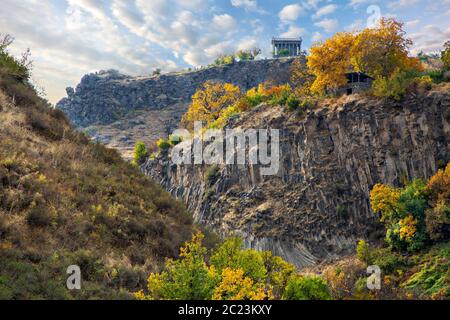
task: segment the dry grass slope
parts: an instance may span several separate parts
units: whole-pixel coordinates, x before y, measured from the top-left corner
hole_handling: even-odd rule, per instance
[[[138,288],[142,287],[149,272],[158,270],[165,257],[176,257],[181,243],[189,238],[196,228],[182,205],[174,200],[156,184],[141,174],[138,169],[123,161],[116,151],[92,143],[82,134],[75,131],[63,113],[48,106],[31,88],[0,72],[0,299],[21,299],[126,298]],[[67,267],[72,264],[81,266],[83,279],[81,291],[69,291],[65,288]]]

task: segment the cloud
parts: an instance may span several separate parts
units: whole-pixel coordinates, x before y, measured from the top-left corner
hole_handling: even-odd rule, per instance
[[[324,19],[320,21],[315,23],[314,25],[318,27],[322,28],[328,33],[332,33],[336,31],[339,25],[339,23],[337,19]]]
[[[363,4],[368,4],[370,2],[374,2],[371,0],[350,0],[349,5],[355,8]]]
[[[286,6],[280,11],[278,15],[281,21],[284,22],[292,22],[296,21],[299,17],[301,15],[305,12],[302,6],[298,4],[292,4]]]
[[[215,15],[213,18],[213,23],[214,23],[216,27],[220,28],[220,30],[225,31],[229,31],[235,28],[237,24],[234,18],[228,14],[224,14],[220,15]]]
[[[290,25],[288,30],[280,35],[281,37],[292,38],[298,38],[302,36],[304,36],[308,33],[306,29],[299,27]]]
[[[334,12],[338,7],[338,5],[334,4],[330,4],[325,6],[324,6],[318,9],[314,15],[313,17],[316,18],[322,17],[322,16],[330,14]]]
[[[258,9],[258,5],[256,0],[231,0],[231,4],[235,7],[241,7],[246,9],[247,10],[251,11],[255,11]]]
[[[397,0],[389,3],[388,6],[391,9],[399,9],[407,7],[410,7],[418,3],[420,1],[418,0]]]
[[[408,21],[405,23],[406,27],[411,28],[413,28],[417,26],[420,22],[420,20],[418,19],[414,20]]]
[[[319,32],[315,32],[312,37],[311,40],[312,42],[316,42],[320,41],[324,39],[324,36]]]
[[[450,28],[443,29],[439,26],[431,24],[426,26],[422,28],[420,32],[409,34],[408,36],[413,40],[414,44],[412,50],[413,53],[417,53],[421,51],[428,52],[432,52],[441,51],[444,43],[450,39]]]

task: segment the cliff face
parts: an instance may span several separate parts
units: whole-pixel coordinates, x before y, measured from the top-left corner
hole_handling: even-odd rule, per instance
[[[270,80],[278,84],[289,82],[290,78],[289,68],[293,60],[289,58],[281,59],[240,62],[229,65],[208,68],[197,71],[181,73],[174,73],[151,77],[130,77],[114,71],[101,72],[84,76],[76,89],[67,88],[68,97],[61,100],[57,105],[59,109],[63,110],[77,127],[86,129],[90,135],[107,145],[118,149],[126,156],[130,154],[136,140],[142,140],[149,144],[160,138],[165,136],[178,126],[181,117],[185,113],[198,86],[208,80],[232,83],[239,86],[244,90],[250,89],[262,82]]]
[[[353,250],[358,239],[376,237],[379,229],[378,220],[370,208],[369,191],[378,182],[387,183],[398,186],[406,179],[417,177],[428,178],[437,170],[436,163],[450,160],[450,94],[448,85],[425,94],[411,97],[402,102],[384,101],[353,96],[311,111],[303,118],[287,112],[280,107],[260,106],[230,123],[231,128],[271,128],[280,129],[280,169],[277,176],[260,176],[252,165],[229,165],[218,168],[214,179],[210,178],[212,169],[208,166],[172,164],[168,156],[161,156],[154,160],[150,160],[142,166],[143,171],[157,180],[176,197],[182,199],[193,213],[196,221],[210,226],[223,235],[234,233],[244,237],[247,246],[272,251],[299,266],[309,265],[323,259],[341,255]]]

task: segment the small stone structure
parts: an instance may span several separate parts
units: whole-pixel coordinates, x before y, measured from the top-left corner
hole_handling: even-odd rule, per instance
[[[272,38],[273,56],[275,58],[288,56],[292,57],[299,56],[302,54],[301,49],[302,43],[302,39],[301,37],[297,38],[274,38],[276,37]]]
[[[369,76],[364,73],[358,72],[353,72],[345,74],[348,80],[348,81],[347,85],[341,87],[337,90],[337,94],[339,95],[343,95],[345,94],[349,95],[367,90],[368,90],[372,87],[373,79],[373,78]]]

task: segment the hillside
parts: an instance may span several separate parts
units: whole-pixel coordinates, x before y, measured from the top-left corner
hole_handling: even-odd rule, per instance
[[[306,113],[288,112],[285,107],[263,104],[232,118],[225,127],[235,129],[258,128],[280,129],[280,169],[275,176],[260,176],[256,165],[173,165],[168,154],[163,152],[157,159],[149,159],[142,167],[143,171],[158,181],[176,197],[183,200],[199,223],[211,226],[222,235],[238,234],[244,239],[247,246],[272,252],[301,267],[353,252],[357,241],[362,238],[377,243],[383,231],[378,218],[370,209],[369,192],[376,183],[385,183],[399,187],[406,181],[418,178],[428,179],[436,172],[439,166],[448,162],[450,158],[449,149],[450,97],[449,84],[442,84],[428,92],[409,95],[400,102],[360,95],[325,100]]]
[[[86,131],[90,136],[110,147],[117,149],[125,158],[130,158],[136,141],[141,140],[150,145],[160,138],[166,136],[178,127],[181,118],[186,111],[197,88],[206,81],[213,80],[232,83],[246,90],[256,86],[260,83],[270,80],[278,84],[289,82],[290,78],[290,66],[293,60],[292,58],[250,61],[242,61],[227,65],[215,66],[195,71],[165,74],[157,76],[145,77],[133,77],[122,74],[116,71],[106,71],[85,75],[75,89],[67,88],[68,97],[58,102],[57,107],[65,112],[73,123],[79,128]]]
[[[0,78],[0,299],[16,299],[129,298],[131,293],[142,287],[150,271],[157,271],[166,257],[176,257],[180,246],[197,229],[182,205],[171,198],[161,187],[144,176],[139,170],[123,161],[118,152],[90,142],[86,136],[75,131],[62,112],[51,108],[28,86],[2,72]],[[67,267],[74,264],[80,266],[82,271],[82,291],[70,291],[66,290]]]

